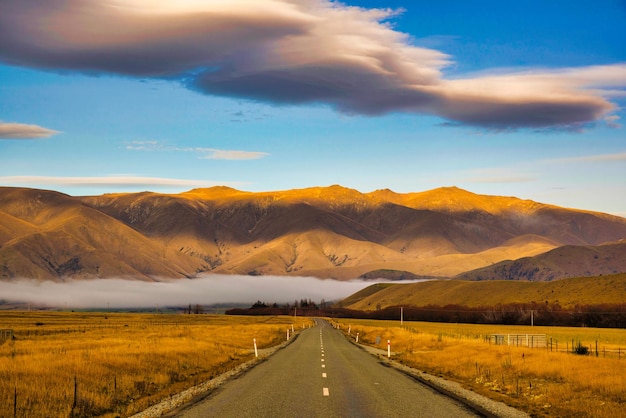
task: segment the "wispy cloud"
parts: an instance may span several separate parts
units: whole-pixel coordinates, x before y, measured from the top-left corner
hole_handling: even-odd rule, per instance
[[[13,123],[9,123],[0,121],[0,139],[36,139],[47,138],[59,133],[61,132],[31,124]]]
[[[241,187],[245,183],[233,182],[223,182],[203,180],[132,176],[113,176],[91,177],[66,177],[44,176],[0,176],[0,183],[5,185],[30,187],[31,186],[55,186],[59,187],[70,186],[87,186],[137,188],[151,187],[172,188],[186,188],[209,187],[223,185],[234,187]]]
[[[223,150],[206,148],[202,151],[206,154],[200,158],[204,159],[233,160],[248,160],[259,159],[265,157],[270,154],[263,152],[242,151],[238,150]]]
[[[567,157],[563,158],[542,160],[543,163],[565,163],[588,162],[626,162],[626,151],[621,153],[589,155],[587,156]]]
[[[464,172],[462,179],[458,179],[456,181],[474,183],[500,183],[504,184],[509,183],[521,183],[534,182],[538,180],[538,178],[536,174],[520,168],[509,167],[505,168],[498,167],[496,168],[486,168],[469,170]]]
[[[200,147],[185,147],[169,146],[163,143],[156,141],[134,141],[126,146],[126,150],[143,151],[156,151],[179,152],[198,153],[200,159],[231,160],[251,160],[263,158],[269,155],[268,153],[255,151],[231,150],[224,150],[212,148]]]
[[[626,85],[626,64],[546,70],[499,71],[447,80],[442,71],[453,63],[453,58],[433,48],[416,46],[407,35],[397,31],[386,22],[400,12],[387,9],[365,9],[327,0],[239,0],[212,2],[171,2],[147,0],[128,0],[124,2],[91,2],[87,5],[81,0],[49,0],[35,2],[15,1],[4,2],[0,22],[0,60],[16,65],[97,73],[111,73],[131,76],[177,78],[190,88],[209,94],[237,97],[280,104],[323,103],[349,114],[377,115],[392,112],[438,115],[448,121],[495,130],[536,129],[576,129],[580,126],[605,119],[609,122],[617,106],[609,100],[624,94]]]
[[[609,115],[604,118],[604,120],[607,126],[611,128],[615,128],[616,129],[621,128],[622,125],[618,122],[621,118],[617,115]]]

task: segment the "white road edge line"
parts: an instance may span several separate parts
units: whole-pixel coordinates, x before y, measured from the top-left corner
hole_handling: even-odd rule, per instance
[[[323,390],[323,396],[329,396],[329,389],[326,387],[324,387]]]

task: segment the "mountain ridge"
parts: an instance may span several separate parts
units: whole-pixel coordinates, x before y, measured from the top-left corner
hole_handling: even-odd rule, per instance
[[[53,191],[0,187],[0,278],[28,277],[60,281],[63,277],[90,278],[121,276],[146,280],[193,277],[205,273],[269,275],[308,275],[323,278],[352,279],[377,270],[397,270],[420,276],[448,277],[507,260],[537,255],[562,246],[594,246],[626,238],[626,219],[607,214],[560,207],[512,197],[478,195],[452,186],[423,192],[400,194],[387,189],[364,193],[337,185],[280,191],[248,192],[222,186],[194,189],[178,194],[165,194],[149,192],[121,193],[74,197]]]

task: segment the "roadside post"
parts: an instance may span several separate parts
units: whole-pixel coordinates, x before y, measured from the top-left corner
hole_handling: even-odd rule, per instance
[[[390,350],[390,340],[387,341],[388,351],[387,349],[388,358],[390,358],[391,351]]]
[[[254,347],[255,357],[258,358],[258,353],[256,341],[256,338],[253,339]]]

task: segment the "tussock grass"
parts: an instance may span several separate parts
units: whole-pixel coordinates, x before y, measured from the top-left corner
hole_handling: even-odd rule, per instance
[[[127,416],[144,409],[157,401],[208,379],[253,358],[253,337],[260,349],[277,344],[285,339],[286,330],[293,324],[293,317],[242,317],[207,315],[156,315],[136,314],[0,312],[0,328],[13,328],[16,338],[0,344],[0,400],[0,416],[14,417],[14,407],[17,417],[48,417]],[[309,324],[308,320],[299,318],[296,329]],[[13,404],[17,392],[17,405]]]
[[[374,287],[358,292],[363,296],[353,295],[346,299],[351,303],[343,303],[344,307],[359,310],[374,310],[378,306],[384,308],[390,306],[412,306],[421,307],[431,305],[459,305],[471,307],[494,307],[500,305],[535,302],[541,304],[559,305],[564,308],[571,309],[578,305],[624,304],[624,293],[626,289],[626,272],[604,276],[572,278],[547,282],[537,282],[506,280],[467,281],[463,280],[437,280],[406,284],[395,283],[382,289]]]
[[[542,327],[516,327],[484,325],[405,322],[403,328],[395,321],[338,320],[345,333],[351,324],[351,336],[358,332],[360,342],[374,346],[380,336],[379,348],[387,350],[387,339],[391,340],[395,359],[407,365],[460,383],[467,388],[525,411],[536,417],[592,417],[605,418],[626,417],[626,330],[608,329]],[[545,333],[554,343],[558,341],[558,353],[555,344],[550,348],[528,348],[490,344],[484,337],[494,333]],[[566,347],[571,349],[571,340],[579,341],[592,348],[592,355],[582,356],[566,352]],[[598,357],[595,353],[595,340],[598,340]],[[618,348],[622,357],[618,359]]]

